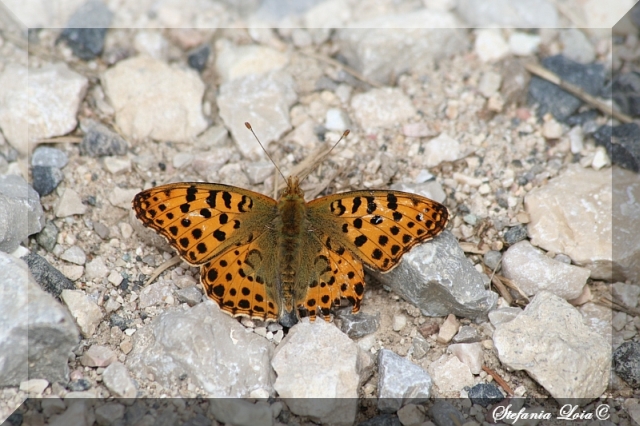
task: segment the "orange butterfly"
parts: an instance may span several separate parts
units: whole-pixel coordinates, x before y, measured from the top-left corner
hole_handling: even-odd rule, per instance
[[[163,185],[140,192],[133,200],[133,209],[143,224],[163,235],[187,263],[201,267],[201,282],[208,296],[219,304],[221,309],[234,316],[243,316],[278,322],[287,327],[294,325],[298,318],[308,316],[313,321],[318,314],[329,321],[331,307],[339,305],[342,297],[350,302],[354,313],[359,311],[365,288],[363,264],[385,273],[397,265],[401,257],[415,245],[433,238],[445,229],[449,216],[447,208],[442,204],[415,194],[389,190],[362,190],[331,195],[306,202],[297,177],[288,177],[286,187],[277,201],[260,193],[222,184],[189,182]]]

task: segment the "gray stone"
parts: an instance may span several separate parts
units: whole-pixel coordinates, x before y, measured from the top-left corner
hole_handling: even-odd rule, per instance
[[[505,242],[509,245],[513,245],[517,243],[526,239],[527,237],[527,229],[522,225],[517,225],[510,228],[504,233],[504,238]]]
[[[630,236],[637,236],[640,228],[640,175],[624,169],[614,166],[611,174],[607,175],[606,170],[599,171],[605,176],[599,176],[603,185],[608,179],[610,189],[613,181],[613,197],[612,201],[603,200],[602,204],[613,209],[613,220],[609,216],[609,227],[614,223],[612,239],[607,242],[608,234],[599,234],[598,249],[602,251],[602,255],[598,255],[595,259],[589,259],[584,266],[592,270],[591,278],[602,278],[604,274],[600,273],[600,268],[594,268],[593,260],[603,259],[598,262],[606,264],[606,255],[611,253],[612,246],[614,248],[613,265],[613,281],[624,281],[629,280],[633,283],[638,283],[640,279],[640,238],[630,238]],[[605,220],[606,209],[598,213],[598,219]],[[575,263],[581,264],[582,262],[568,252],[571,256]],[[594,234],[588,232],[589,236],[597,236],[598,230],[594,230]],[[597,225],[604,225],[602,221]],[[609,252],[605,251],[608,245]]]
[[[410,403],[419,404],[428,400],[431,391],[432,381],[428,373],[420,367],[401,357],[388,349],[381,349],[378,353],[378,371],[379,375],[378,392],[378,410],[389,413],[397,411],[404,405]]]
[[[83,250],[78,246],[74,245],[67,249],[60,255],[60,259],[79,265],[84,265],[86,261],[86,256]]]
[[[640,388],[640,342],[625,342],[616,349],[613,353],[613,364],[615,373],[635,389]]]
[[[130,138],[137,140],[148,138],[164,141],[189,142],[207,127],[207,123],[202,113],[202,99],[205,87],[196,71],[174,67],[145,55],[142,55],[121,61],[105,71],[101,78],[105,93],[116,112],[116,123],[123,133]]]
[[[265,155],[254,137],[244,124],[249,119],[258,137],[264,146],[268,147],[269,143],[280,139],[282,135],[291,129],[289,110],[297,99],[293,79],[289,74],[282,71],[273,71],[266,74],[252,74],[229,81],[220,86],[217,101],[220,112],[220,116],[231,133],[238,149],[246,157],[253,160],[261,159]]]
[[[101,404],[95,408],[95,412],[96,422],[101,426],[108,426],[116,424],[116,422],[124,416],[125,409],[124,405],[116,402],[108,402],[104,404]]]
[[[44,146],[39,146],[33,153],[31,157],[31,165],[33,166],[52,167],[60,169],[66,166],[68,162],[68,157],[66,153],[58,149]]]
[[[109,238],[110,232],[109,228],[101,222],[94,222],[93,224],[93,228],[96,233],[101,239],[105,240]]]
[[[33,189],[41,196],[47,195],[53,192],[63,180],[64,176],[61,170],[55,167],[33,166],[31,172]]]
[[[95,398],[95,395],[89,392],[69,392],[65,397],[65,402],[67,406],[66,410],[60,414],[52,416],[49,420],[48,426],[66,426],[70,425],[89,426],[93,424],[95,420],[91,399]]]
[[[350,312],[340,311],[337,316],[340,321],[340,330],[351,338],[356,339],[375,332],[379,328],[380,322],[380,314],[372,315],[361,312],[352,315]]]
[[[21,382],[30,378],[46,379],[51,383],[68,381],[68,357],[78,341],[78,332],[70,315],[52,296],[42,291],[29,274],[26,264],[22,261],[0,252],[0,268],[3,272],[3,278],[0,282],[0,294],[12,296],[0,298],[0,386],[16,386]]]
[[[428,414],[435,424],[440,425],[461,424],[465,423],[464,415],[451,404],[445,400],[437,399],[429,409]]]
[[[347,59],[348,64],[368,78],[385,85],[395,83],[394,78],[406,72],[419,74],[428,69],[439,60],[465,50],[468,45],[468,39],[455,16],[448,12],[425,9],[404,14],[386,15],[371,19],[360,21],[350,20],[348,26],[337,30],[335,37],[341,52]]]
[[[82,124],[85,131],[83,139],[79,146],[81,155],[93,157],[100,157],[120,155],[125,155],[128,148],[128,143],[121,136],[102,124],[92,120],[88,120]]]
[[[573,398],[593,399],[599,397],[608,385],[611,360],[611,346],[603,337],[590,330],[584,323],[581,314],[566,301],[548,292],[544,291],[537,294],[521,314],[513,320],[498,326],[492,336],[500,361],[506,366],[515,370],[524,370],[556,399],[560,402]]]
[[[177,299],[180,303],[186,303],[190,306],[194,306],[202,301],[203,295],[194,285],[189,287],[175,290],[175,294]]]
[[[248,397],[251,391],[262,388],[272,396],[275,377],[269,363],[273,350],[273,344],[258,335],[249,332],[236,320],[221,311],[214,302],[208,300],[187,310],[171,310],[163,313],[157,317],[148,325],[138,330],[133,337],[134,349],[128,354],[126,365],[136,376],[138,380],[146,380],[149,374],[153,374],[155,380],[165,386],[171,386],[176,383],[181,375],[185,374],[198,384],[212,397]],[[194,356],[194,342],[197,342],[197,357]]]
[[[65,28],[60,35],[60,39],[66,41],[66,43],[77,57],[84,60],[91,60],[99,56],[103,50],[105,37],[107,30],[110,26],[113,17],[113,13],[101,0],[89,0],[78,8],[70,18]]]
[[[396,268],[384,274],[374,271],[370,272],[376,279],[389,287],[406,300],[420,308],[423,315],[430,316],[444,316],[452,313],[457,316],[471,318],[484,318],[497,302],[497,294],[485,289],[485,282],[489,278],[480,274],[465,256],[456,239],[449,231],[445,231],[429,242],[415,247],[403,256],[402,260]]]
[[[488,267],[493,271],[497,270],[501,260],[502,260],[502,253],[498,251],[490,250],[484,254],[483,259],[484,264]]]
[[[534,4],[526,0],[457,0],[456,10],[460,17],[468,24],[473,27],[541,28],[554,28],[558,26],[558,15],[553,3],[543,0],[538,1]]]
[[[494,310],[489,313],[489,319],[492,325],[496,327],[501,324],[511,321],[517,317],[521,312],[522,314],[522,309],[518,307],[512,307],[508,306],[510,307],[505,307]]]
[[[40,232],[44,224],[44,214],[38,193],[31,188],[23,178],[17,175],[5,175],[0,177],[0,251],[9,252],[15,251],[23,240],[28,236]]]
[[[214,398],[216,399],[209,399],[209,413],[215,417],[218,421],[226,425],[241,426],[270,426],[274,424],[273,416],[271,408],[266,402],[259,402],[253,403],[240,399]]]
[[[484,407],[501,402],[505,397],[495,384],[491,383],[479,383],[471,388],[468,393],[469,399],[475,404],[480,405]]]
[[[476,329],[470,326],[461,326],[456,335],[452,339],[454,343],[471,343],[480,341],[481,337]]]
[[[567,300],[575,299],[581,294],[590,274],[590,270],[573,265],[568,265],[550,258],[534,247],[527,241],[522,241],[508,248],[503,257],[502,268],[504,276],[513,281],[527,296],[531,296],[543,290],[549,291]]]
[[[303,320],[291,328],[287,336],[276,349],[271,363],[277,375],[274,388],[294,414],[305,416],[316,422],[350,425],[354,423],[357,412],[358,389],[363,375],[371,363],[369,356],[361,353],[357,345],[346,335],[337,329],[333,324],[318,319],[313,323]]]
[[[22,258],[27,264],[30,272],[35,280],[43,290],[59,299],[62,291],[66,289],[71,290],[75,289],[75,284],[54,267],[44,258],[34,253],[30,253]]]
[[[135,383],[131,377],[125,365],[119,362],[113,362],[107,367],[103,373],[103,382],[107,389],[117,397],[128,398],[136,398],[137,391]]]

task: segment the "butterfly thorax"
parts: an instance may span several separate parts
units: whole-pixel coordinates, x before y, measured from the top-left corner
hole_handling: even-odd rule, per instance
[[[306,207],[302,191],[299,186],[296,178],[289,177],[287,186],[278,203],[278,215],[275,221],[275,226],[278,231],[277,243],[278,251],[277,259],[278,277],[282,292],[285,311],[290,312],[294,309],[296,274],[300,270],[303,253],[301,249],[302,235],[308,227],[306,219]]]

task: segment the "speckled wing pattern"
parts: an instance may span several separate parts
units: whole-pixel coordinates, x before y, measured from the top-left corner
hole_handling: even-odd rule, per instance
[[[277,215],[276,201],[259,193],[221,184],[188,182],[164,185],[146,190],[136,195],[133,201],[133,207],[137,216],[144,224],[164,236],[187,263],[201,266],[201,281],[208,296],[219,304],[223,310],[235,316],[242,315],[269,320],[278,320],[278,307],[273,289],[268,288],[276,279],[274,266],[275,240],[268,226]]]

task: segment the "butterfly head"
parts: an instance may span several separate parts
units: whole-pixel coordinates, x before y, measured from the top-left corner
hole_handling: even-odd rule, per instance
[[[304,193],[301,188],[299,184],[299,177],[289,176],[287,179],[287,184],[286,188],[282,191],[281,197],[291,196],[295,196],[304,197]]]

